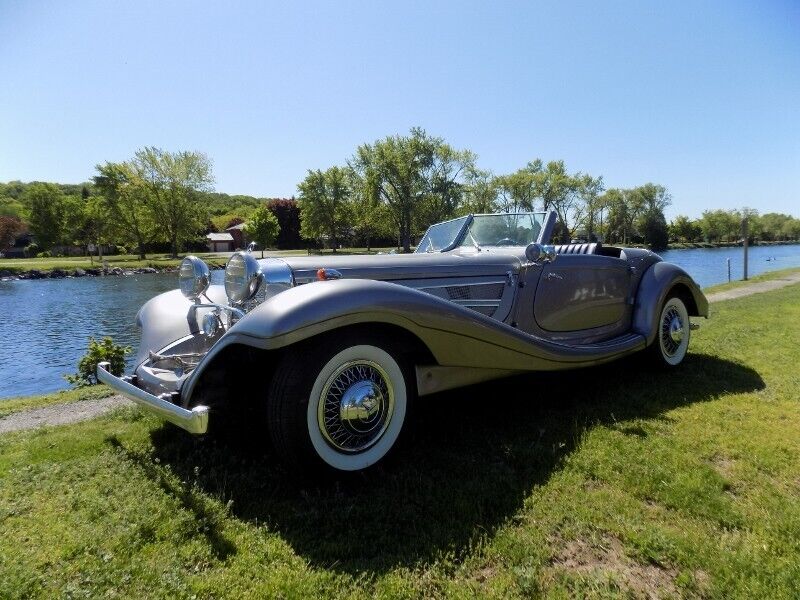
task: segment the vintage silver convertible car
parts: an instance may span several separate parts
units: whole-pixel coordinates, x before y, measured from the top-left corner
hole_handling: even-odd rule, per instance
[[[278,454],[286,461],[345,471],[361,470],[379,462],[395,446],[413,401],[436,392],[530,371],[560,370],[599,364],[643,350],[666,367],[678,366],[687,353],[693,316],[708,317],[708,302],[688,273],[647,250],[604,246],[599,243],[548,246],[555,221],[554,213],[469,215],[429,227],[415,253],[366,256],[315,256],[257,259],[247,251],[234,254],[225,268],[224,285],[210,285],[209,269],[198,257],[186,257],[179,270],[180,288],[149,300],[136,315],[142,338],[133,376],[113,377],[106,362],[98,365],[98,378],[151,411],[194,434],[206,433],[210,420],[221,421],[249,412],[263,421]]]

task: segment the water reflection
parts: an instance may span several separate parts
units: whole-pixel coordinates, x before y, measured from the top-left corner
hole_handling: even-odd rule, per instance
[[[138,343],[138,330],[134,324],[135,315],[142,304],[155,295],[177,287],[176,274],[145,274],[126,277],[107,277],[0,282],[0,372],[0,398],[41,393],[67,387],[62,375],[75,371],[77,362],[84,352],[90,336],[101,337],[109,334],[116,342],[136,347]],[[221,283],[222,271],[212,273],[212,282]]]

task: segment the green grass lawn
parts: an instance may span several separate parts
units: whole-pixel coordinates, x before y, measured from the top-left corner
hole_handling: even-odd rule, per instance
[[[0,598],[47,597],[198,598],[221,597],[597,597],[658,596],[732,598],[798,598],[800,592],[800,285],[713,305],[713,318],[693,334],[691,352],[679,370],[665,373],[633,360],[571,373],[531,375],[425,398],[418,403],[413,434],[392,462],[376,473],[323,483],[300,483],[277,466],[259,431],[201,440],[130,408],[79,425],[0,435]]]

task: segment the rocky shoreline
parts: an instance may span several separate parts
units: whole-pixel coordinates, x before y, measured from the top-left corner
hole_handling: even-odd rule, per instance
[[[113,276],[128,276],[138,274],[145,274],[171,272],[177,272],[178,268],[170,266],[161,268],[147,267],[124,269],[120,267],[98,268],[53,269],[45,271],[33,269],[21,272],[13,271],[6,269],[0,269],[0,281],[27,280],[71,278]]]

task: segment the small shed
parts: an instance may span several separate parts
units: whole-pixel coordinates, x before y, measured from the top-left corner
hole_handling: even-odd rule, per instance
[[[208,246],[210,252],[230,252],[234,250],[234,241],[233,236],[229,233],[210,233],[206,235]]]

